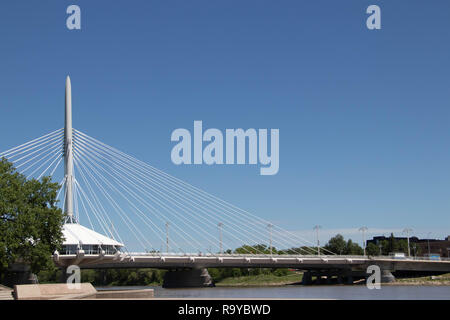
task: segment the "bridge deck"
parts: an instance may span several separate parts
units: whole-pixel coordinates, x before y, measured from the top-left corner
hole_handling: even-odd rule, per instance
[[[312,269],[364,269],[371,265],[378,265],[392,270],[419,271],[429,271],[450,272],[450,259],[430,260],[426,258],[411,258],[397,259],[387,256],[374,257],[360,256],[311,256],[289,255],[226,255],[172,254],[153,254],[131,253],[132,254],[101,255],[72,255],[58,256],[54,261],[61,266],[76,264],[83,268],[160,268],[164,269],[183,268],[202,268],[225,267],[252,268],[290,268],[307,270]]]

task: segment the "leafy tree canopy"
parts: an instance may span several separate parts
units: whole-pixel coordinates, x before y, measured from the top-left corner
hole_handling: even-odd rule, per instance
[[[337,254],[348,255],[362,255],[363,253],[363,249],[356,243],[355,243],[350,239],[346,242],[341,234],[337,234],[337,235],[330,239],[328,242],[324,247],[326,249],[332,252]]]
[[[337,234],[337,235],[330,239],[326,245],[325,244],[325,249],[337,254],[344,254],[344,253],[346,250],[346,246],[347,246],[346,242],[341,234]]]
[[[39,181],[35,179],[27,180],[23,175],[18,173],[11,163],[4,158],[0,159],[0,273],[5,272],[13,263],[22,262],[30,266],[30,271],[37,274],[40,270],[54,268],[51,257],[52,253],[61,247],[63,240],[62,228],[64,220],[64,216],[61,210],[56,205],[56,196],[60,187],[58,183],[53,183],[50,177],[44,177]]]
[[[270,247],[264,244],[257,244],[252,246],[246,245],[244,245],[234,250],[234,253],[239,254],[269,254],[270,252]],[[278,252],[275,247],[272,247],[272,254],[278,254]]]

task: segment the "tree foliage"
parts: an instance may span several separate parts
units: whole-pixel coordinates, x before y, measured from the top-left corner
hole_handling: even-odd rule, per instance
[[[270,254],[270,247],[264,244],[257,244],[252,246],[248,245],[244,245],[240,247],[235,249],[234,252],[236,254]],[[272,254],[278,254],[278,252],[275,247],[272,247]]]
[[[358,244],[354,242],[350,239],[346,242],[341,234],[337,234],[337,235],[330,239],[326,245],[324,247],[325,249],[337,254],[348,255],[362,255],[363,253],[363,249]]]
[[[60,209],[56,206],[57,202],[56,197],[60,187],[57,183],[53,183],[49,177],[45,177],[40,180],[32,179],[28,180],[16,171],[12,164],[4,158],[0,160],[0,273],[5,272],[13,263],[21,262],[29,265],[31,272],[37,273],[41,270],[54,267],[51,258],[53,252],[61,247],[63,240],[62,228],[64,217]]]
[[[373,243],[369,243],[366,248],[366,251],[367,255],[371,256],[375,256],[380,255],[380,247]]]

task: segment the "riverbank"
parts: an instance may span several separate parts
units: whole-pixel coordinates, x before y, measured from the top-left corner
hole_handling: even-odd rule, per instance
[[[216,287],[271,287],[293,285],[297,285],[301,284],[303,273],[292,273],[282,276],[277,276],[272,274],[252,276],[230,277],[215,283]],[[397,278],[395,282],[391,283],[385,283],[382,285],[401,286],[450,286],[450,273],[436,276],[429,276],[413,278]],[[360,283],[355,283],[355,285],[362,284],[365,282],[360,280]]]
[[[289,274],[281,276],[270,274],[265,274],[249,276],[232,277],[226,278],[214,284],[218,287],[237,287],[260,286],[278,286],[300,284],[302,280],[303,274],[301,273],[289,273]]]
[[[445,274],[436,276],[429,276],[413,278],[397,278],[395,282],[386,285],[403,285],[426,286],[450,286],[450,273]]]

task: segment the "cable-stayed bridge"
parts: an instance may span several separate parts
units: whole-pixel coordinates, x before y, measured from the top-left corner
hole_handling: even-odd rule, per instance
[[[363,256],[340,256],[308,241],[296,233],[285,230],[236,206],[112,147],[72,127],[72,111],[71,84],[68,76],[66,83],[65,127],[0,153],[0,157],[4,157],[13,162],[16,169],[28,178],[40,179],[45,176],[50,176],[62,186],[57,196],[62,209],[67,216],[64,228],[65,241],[62,251],[54,253],[54,263],[62,267],[73,265],[89,268],[153,267],[171,269],[217,267],[285,267],[309,270],[327,270],[328,274],[333,270],[349,272],[364,272],[367,265],[376,264],[387,270],[411,270],[450,271],[450,262],[411,259],[399,261],[386,257],[370,258]]]

